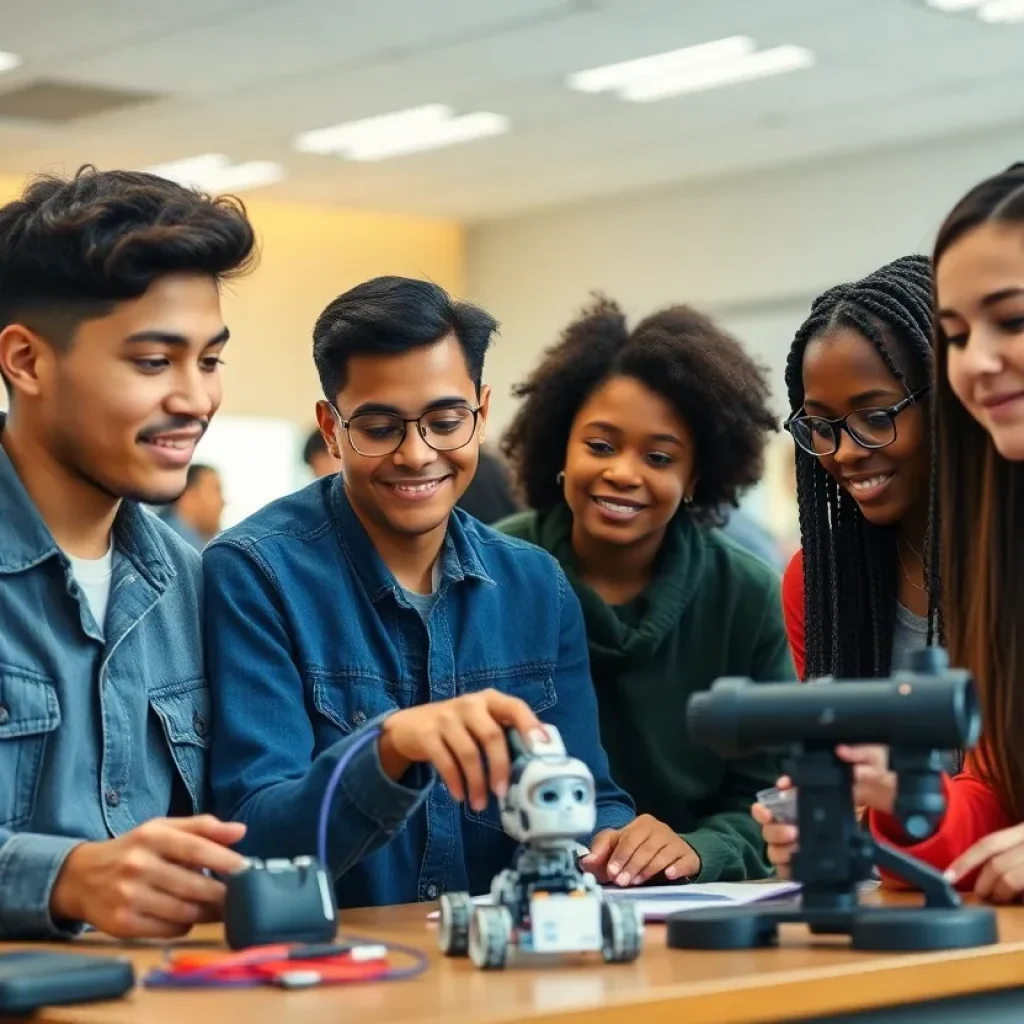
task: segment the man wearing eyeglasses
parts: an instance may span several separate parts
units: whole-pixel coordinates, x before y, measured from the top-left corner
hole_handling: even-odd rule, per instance
[[[497,324],[488,314],[423,281],[378,277],[340,296],[323,312],[314,329],[314,356],[325,397],[316,407],[320,430],[343,470],[267,507],[205,549],[207,663],[216,714],[210,761],[216,809],[248,827],[242,851],[264,859],[315,853],[321,812],[340,907],[434,900],[442,891],[488,892],[493,876],[511,863],[515,845],[502,831],[496,803],[509,782],[504,728],[529,731],[556,725],[569,752],[589,765],[596,779],[599,831],[622,828],[635,817],[631,800],[611,781],[600,739],[580,606],[557,565],[546,553],[497,534],[454,506],[475,473],[487,420],[489,389],[481,383],[484,358]],[[334,771],[343,772],[332,806],[320,805]]]

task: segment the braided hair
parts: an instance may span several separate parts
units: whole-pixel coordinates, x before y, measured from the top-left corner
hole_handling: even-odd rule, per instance
[[[803,556],[805,616],[805,676],[810,679],[830,675],[840,678],[880,677],[889,674],[898,586],[897,529],[868,522],[853,499],[826,470],[819,459],[796,446],[796,483]],[[911,392],[902,363],[919,386],[931,379],[932,357],[933,288],[930,260],[923,256],[907,256],[888,264],[859,281],[837,285],[814,300],[810,315],[795,336],[787,362],[785,376],[791,408],[799,411],[804,404],[803,365],[805,351],[810,342],[843,327],[855,330],[874,345],[890,372]],[[935,614],[930,597],[929,641]],[[929,594],[938,592],[929,580]]]

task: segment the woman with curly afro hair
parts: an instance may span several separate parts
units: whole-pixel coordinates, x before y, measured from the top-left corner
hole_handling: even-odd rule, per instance
[[[749,811],[759,789],[775,783],[778,766],[766,755],[728,763],[687,739],[686,710],[689,697],[723,675],[774,681],[795,679],[784,629],[777,572],[714,529],[720,508],[736,505],[742,491],[760,480],[765,439],[776,429],[765,375],[736,341],[703,315],[678,305],[647,317],[630,330],[618,305],[600,297],[575,320],[515,394],[524,400],[503,444],[531,510],[497,525],[504,532],[544,547],[559,561],[583,604],[603,742],[616,780],[634,797],[640,816],[629,827],[596,843],[583,866],[622,885],[639,884],[657,877],[705,881],[754,879],[768,875],[764,844]]]

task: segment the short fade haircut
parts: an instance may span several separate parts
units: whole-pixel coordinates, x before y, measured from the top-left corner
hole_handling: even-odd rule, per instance
[[[468,372],[479,393],[486,353],[498,325],[496,320],[478,306],[454,300],[439,286],[427,281],[385,275],[365,282],[338,296],[322,313],[315,324],[313,335],[313,355],[325,397],[332,403],[345,384],[348,363],[352,356],[363,354],[399,354],[435,343],[454,335],[462,350]]]
[[[60,351],[68,348],[81,321],[108,315],[118,303],[142,296],[156,279],[171,273],[193,273],[219,280],[247,273],[257,261],[255,234],[241,202],[231,197],[212,197],[151,174],[118,170],[103,171],[86,164],[72,177],[42,176],[31,181],[20,198],[0,207],[0,331],[13,323],[24,323]]]

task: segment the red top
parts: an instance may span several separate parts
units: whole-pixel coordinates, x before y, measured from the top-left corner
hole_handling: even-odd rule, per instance
[[[869,810],[868,819],[873,835],[942,871],[977,842],[989,834],[1014,825],[994,790],[975,773],[975,759],[968,757],[964,772],[951,779],[944,775],[943,780],[947,809],[939,829],[929,838],[920,843],[908,845],[897,820],[891,815]],[[979,871],[975,871],[957,882],[957,889],[972,890]],[[885,880],[888,886],[900,886],[897,881],[887,876]]]
[[[906,838],[894,816],[872,811],[867,816],[874,836],[943,871],[958,857],[986,835],[1014,825],[995,791],[978,776],[974,757],[969,757],[963,772],[954,778],[943,776],[943,780],[947,809],[939,830],[928,839],[915,845],[906,845]],[[787,567],[783,576],[782,595],[785,623],[791,650],[799,678],[805,679],[805,608],[802,551],[797,551]],[[958,888],[968,890],[973,888],[977,871],[958,882]],[[887,876],[886,882],[890,885],[900,884]]]
[[[796,667],[797,677],[802,681],[805,677],[805,611],[802,548],[793,556],[784,573],[782,587],[782,598],[785,624],[792,656]]]

